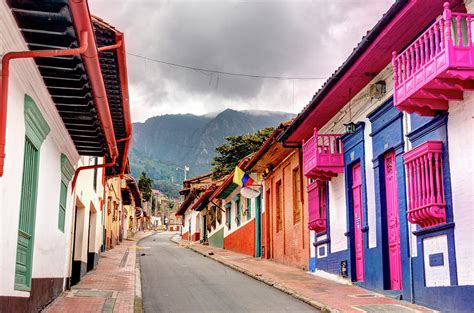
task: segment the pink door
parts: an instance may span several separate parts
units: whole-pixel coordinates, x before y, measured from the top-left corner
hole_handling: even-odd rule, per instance
[[[385,157],[385,179],[386,199],[388,243],[390,272],[391,290],[399,290],[402,286],[401,265],[400,242],[399,208],[398,203],[398,197],[397,178],[395,152],[390,152]]]
[[[362,198],[361,189],[362,185],[361,178],[361,172],[360,163],[353,166],[353,179],[352,183],[353,201],[354,223],[354,233],[355,253],[356,281],[364,281],[364,250],[362,226],[363,225],[362,204]]]

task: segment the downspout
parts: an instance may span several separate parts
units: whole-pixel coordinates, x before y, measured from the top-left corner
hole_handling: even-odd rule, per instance
[[[72,186],[71,191],[73,192],[75,189],[75,187],[79,173],[84,170],[96,169],[100,168],[104,168],[104,172],[105,170],[105,168],[112,167],[116,165],[116,157],[113,157],[111,162],[109,163],[105,163],[106,161],[105,162],[106,157],[104,155],[104,162],[103,164],[91,165],[86,166],[78,167],[75,172],[74,175],[72,182]]]
[[[6,123],[8,99],[9,71],[10,61],[14,59],[22,59],[40,57],[71,56],[84,54],[90,47],[88,42],[91,32],[84,30],[80,32],[81,41],[80,39],[80,45],[78,48],[59,50],[45,50],[29,51],[7,52],[2,58],[2,64],[0,110],[0,177],[2,177],[4,172],[5,149],[6,139]]]

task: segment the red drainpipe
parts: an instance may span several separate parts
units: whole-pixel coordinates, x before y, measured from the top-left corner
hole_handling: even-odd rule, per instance
[[[22,59],[40,57],[66,56],[79,55],[85,53],[89,47],[88,43],[88,39],[91,33],[86,30],[81,30],[80,35],[81,39],[79,48],[60,50],[46,50],[30,51],[8,52],[2,58],[2,64],[0,110],[0,177],[2,177],[4,172],[5,149],[6,139],[6,123],[8,99],[9,71],[10,61],[14,59]]]
[[[123,176],[126,166],[129,147],[132,134],[132,129],[130,109],[129,99],[128,82],[128,76],[126,62],[126,54],[124,42],[124,34],[120,32],[116,32],[116,40],[120,45],[117,50],[117,55],[119,66],[119,73],[121,85],[122,98],[124,119],[126,135],[122,162],[121,167],[121,175]]]
[[[68,3],[73,19],[76,32],[86,30],[92,35],[88,37],[88,48],[82,56],[83,61],[87,70],[88,76],[90,81],[97,110],[105,136],[107,147],[111,158],[114,159],[118,156],[118,151],[116,143],[112,120],[102,74],[98,57],[98,50],[96,44],[91,22],[91,18],[87,2],[86,0],[69,0]]]
[[[86,170],[93,169],[104,168],[104,172],[106,167],[112,167],[116,165],[116,157],[113,157],[110,163],[99,164],[95,165],[91,165],[79,167],[76,170],[74,174],[74,176],[72,180],[72,187],[71,192],[73,192],[74,191],[78,176],[78,175],[81,171]],[[104,158],[104,162],[106,162],[105,159],[105,155]]]
[[[60,50],[46,50],[32,51],[10,52],[5,54],[2,59],[2,76],[0,106],[0,177],[3,176],[4,169],[6,130],[6,123],[8,92],[9,72],[9,63],[11,59],[42,57],[64,56],[71,55],[81,55],[86,68],[91,85],[93,90],[93,94],[99,119],[103,129],[108,150],[112,159],[113,163],[103,164],[97,167],[107,167],[115,165],[115,161],[118,155],[118,151],[111,117],[106,93],[101,70],[98,58],[98,52],[92,27],[90,14],[86,0],[69,0],[69,7],[74,18],[74,24],[76,32],[80,34],[79,48]],[[77,174],[81,171],[90,167],[85,167],[76,169],[74,181],[77,179]]]
[[[128,76],[126,62],[126,55],[124,41],[124,34],[120,32],[115,31],[116,35],[116,44],[108,46],[98,48],[99,52],[111,50],[116,49],[119,68],[119,74],[121,85],[122,98],[125,128],[126,133],[126,137],[121,139],[117,140],[117,143],[125,141],[125,144],[120,174],[122,177],[126,168],[128,151],[129,149],[132,132],[130,108],[129,100],[128,83]]]

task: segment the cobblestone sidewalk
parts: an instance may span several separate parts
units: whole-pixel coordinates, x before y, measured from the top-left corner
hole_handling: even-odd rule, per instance
[[[141,250],[137,243],[138,241],[154,233],[152,231],[136,233],[132,240],[124,240],[121,244],[106,252],[101,254],[98,265],[96,269],[86,274],[77,285],[73,286],[71,290],[65,292],[47,307],[43,312],[53,313],[74,312],[82,313],[87,312],[117,312],[121,313],[138,311],[141,312],[141,299],[135,304],[136,291],[137,289],[137,296],[141,298],[141,294],[140,283],[137,279],[137,267],[136,252]]]
[[[299,269],[263,259],[258,259],[230,251],[181,240],[178,235],[171,240],[179,244],[185,246],[199,253],[278,289],[303,301],[324,312],[395,312],[399,313],[430,312],[434,311],[421,306],[415,305],[378,294],[353,285],[343,284],[334,281],[319,277]]]

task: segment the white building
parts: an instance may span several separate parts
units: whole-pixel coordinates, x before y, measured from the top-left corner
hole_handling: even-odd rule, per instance
[[[103,175],[111,176],[121,174],[128,149],[130,122],[125,64],[117,59],[116,78],[104,83],[100,63],[112,55],[106,52],[98,53],[98,46],[103,45],[101,34],[95,33],[98,29],[113,32],[118,42],[123,35],[101,21],[95,20],[93,26],[86,0],[71,3],[43,1],[29,2],[13,0],[0,2],[0,54],[3,59],[0,110],[0,208],[3,213],[0,224],[0,312],[37,312],[95,264],[102,244]],[[74,191],[71,181],[78,166],[93,166],[98,161],[97,171],[90,169],[81,171]],[[110,84],[118,85],[122,93],[119,100],[109,98]],[[115,109],[124,114],[117,120],[110,115]],[[44,49],[41,56],[33,60],[33,50]],[[111,163],[104,173],[103,161]],[[63,56],[54,58],[48,56],[59,54]],[[120,48],[114,56],[122,55]],[[81,58],[85,52],[90,57]]]

